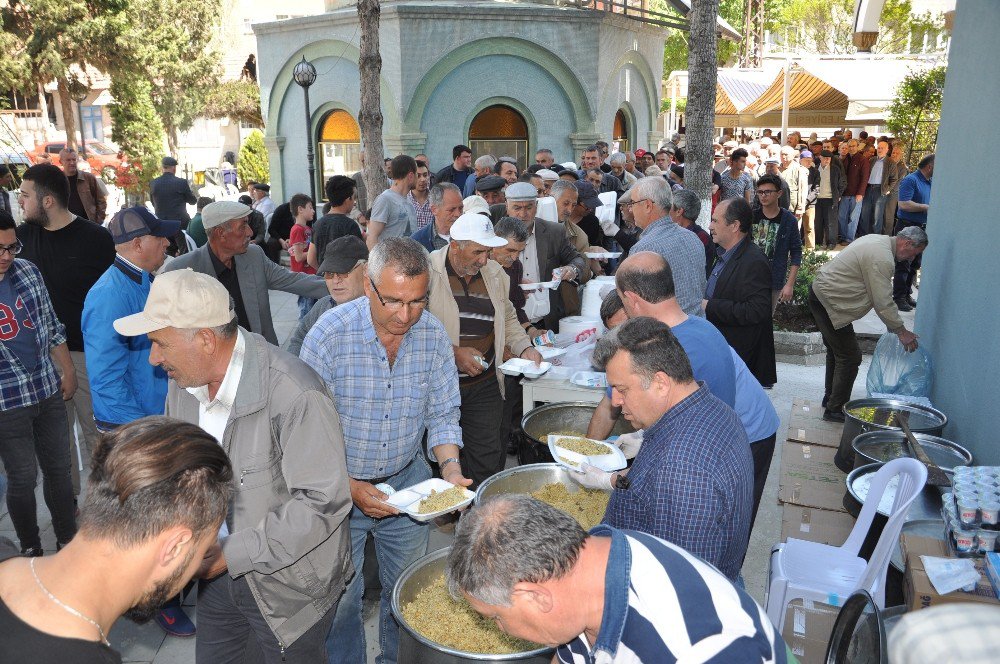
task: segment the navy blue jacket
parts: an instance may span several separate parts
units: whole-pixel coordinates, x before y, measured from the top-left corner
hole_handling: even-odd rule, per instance
[[[757,223],[768,223],[760,209],[755,210],[754,221],[755,227],[752,236],[758,246],[769,258],[772,270],[772,289],[778,291],[782,289],[785,283],[789,265],[801,265],[802,251],[802,243],[797,220],[794,214],[787,209],[780,208],[778,228],[772,250],[762,244],[757,232]]]
[[[412,234],[410,237],[426,248],[428,252],[432,252],[436,249],[433,245],[434,222],[433,222],[426,225]]]

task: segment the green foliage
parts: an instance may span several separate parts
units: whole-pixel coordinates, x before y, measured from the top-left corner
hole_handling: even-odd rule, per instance
[[[675,29],[668,29],[665,41],[663,66],[665,78],[672,71],[685,71],[688,67],[688,32]],[[733,26],[738,32],[742,32],[745,12],[744,0],[719,0],[719,15]],[[717,59],[720,67],[734,64],[739,44],[726,40],[719,40],[717,47]],[[651,0],[650,8],[665,13],[674,15],[680,19],[684,18],[674,8],[663,0]]]
[[[887,109],[888,113],[887,126],[892,133],[903,140],[910,148],[909,163],[913,162],[914,152],[918,157],[935,150],[938,124],[940,117],[946,70],[943,66],[922,72],[909,73],[896,89],[896,96]]]
[[[113,122],[112,140],[117,143],[131,165],[130,173],[136,181],[118,179],[121,183],[128,182],[132,191],[138,193],[148,191],[148,182],[159,174],[159,162],[163,155],[164,132],[151,99],[151,83],[143,77],[120,74],[112,79],[110,91],[116,102],[108,107]]]
[[[211,118],[229,118],[233,120],[245,122],[258,126],[264,126],[261,112],[260,91],[257,83],[244,79],[233,81],[227,81],[216,86],[208,93],[203,112],[205,116]]]
[[[236,166],[240,189],[245,188],[249,182],[269,183],[269,165],[267,152],[263,140],[263,133],[259,130],[253,129],[245,140],[239,152]]]
[[[687,103],[687,97],[677,97],[675,108],[678,113],[683,113],[686,111]],[[666,96],[662,101],[660,111],[662,113],[670,113],[671,101],[670,96]]]
[[[800,267],[793,290],[793,296],[792,305],[808,310],[808,299],[809,289],[820,267],[831,260],[831,255],[826,252],[818,252],[811,250],[804,250]]]

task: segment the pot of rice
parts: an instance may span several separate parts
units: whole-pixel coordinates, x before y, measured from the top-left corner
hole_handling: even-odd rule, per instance
[[[520,465],[553,462],[552,456],[549,451],[547,438],[549,434],[559,434],[575,436],[585,436],[591,419],[597,407],[597,402],[559,402],[544,404],[533,409],[522,417],[522,433],[518,447],[518,461]],[[635,431],[630,423],[623,417],[619,417],[610,435],[617,435]]]
[[[401,574],[393,591],[391,608],[401,627],[398,657],[399,664],[482,664],[486,662],[522,662],[528,664],[547,664],[551,662],[553,649],[513,638],[502,632],[493,621],[482,617],[465,602],[452,599],[443,578],[450,546],[431,553],[412,564]]]

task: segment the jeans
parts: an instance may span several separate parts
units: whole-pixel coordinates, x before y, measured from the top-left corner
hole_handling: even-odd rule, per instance
[[[504,469],[506,461],[506,438],[501,439],[500,433],[510,429],[503,426],[504,406],[495,372],[492,367],[486,371],[488,376],[469,386],[460,386],[461,398],[460,424],[462,431],[462,438],[465,444],[461,451],[460,458],[463,474],[474,481],[469,488],[474,491],[481,483]]]
[[[882,195],[877,198],[875,207],[872,233],[877,234],[883,234],[883,230],[885,225],[885,217],[886,207],[889,197],[890,196]]]
[[[838,212],[839,222],[839,239],[844,242],[849,242],[854,239],[854,233],[851,227],[852,221],[856,229],[857,220],[852,220],[852,214],[855,208],[860,206],[853,195],[849,196],[845,194],[840,201]]]
[[[367,661],[366,641],[362,616],[363,612],[365,544],[369,533],[373,534],[382,587],[379,614],[379,636],[381,653],[376,659],[377,664],[396,664],[399,644],[399,626],[390,614],[392,593],[402,570],[426,554],[429,537],[429,525],[414,521],[404,514],[378,519],[370,518],[355,506],[349,514],[353,562],[356,572],[337,608],[334,620],[326,641],[329,664],[357,664]],[[398,490],[431,478],[431,469],[420,452],[408,466],[387,480],[387,484]]]
[[[317,298],[311,298],[303,296],[298,296],[297,301],[299,313],[299,318],[300,320],[306,316],[315,304],[317,302]]]
[[[336,608],[331,608],[321,619],[290,645],[280,643],[261,613],[245,577],[232,579],[227,572],[214,579],[200,581],[198,595],[198,629],[195,660],[197,664],[256,664],[260,663],[323,664],[325,657],[325,640]]]
[[[827,312],[810,286],[809,299],[809,308],[820,331],[827,350],[826,363],[825,390],[824,395],[827,399],[827,410],[833,412],[841,412],[845,403],[849,400],[862,358],[862,354],[852,324],[836,329]]]
[[[70,351],[70,355],[76,371],[78,386],[72,400],[63,402],[65,406],[65,416],[68,423],[69,437],[68,445],[71,451],[71,474],[74,497],[80,494],[80,471],[74,448],[75,435],[74,422],[79,421],[83,434],[81,441],[83,445],[81,452],[85,469],[88,465],[91,453],[98,440],[99,434],[94,421],[90,387],[84,352],[80,351]]]
[[[0,411],[0,458],[3,462],[9,484],[6,499],[9,512],[22,549],[41,547],[35,493],[38,469],[42,471],[44,500],[50,512],[57,542],[61,544],[69,542],[76,533],[75,511],[70,471],[70,446],[61,391],[34,405]]]

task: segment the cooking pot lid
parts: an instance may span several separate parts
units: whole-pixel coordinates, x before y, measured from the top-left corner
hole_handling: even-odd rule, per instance
[[[858,590],[847,599],[839,613],[835,622],[827,652],[826,664],[840,664],[846,662],[853,664],[881,664],[887,661],[887,652],[885,628],[878,608],[870,594],[863,590]]]

